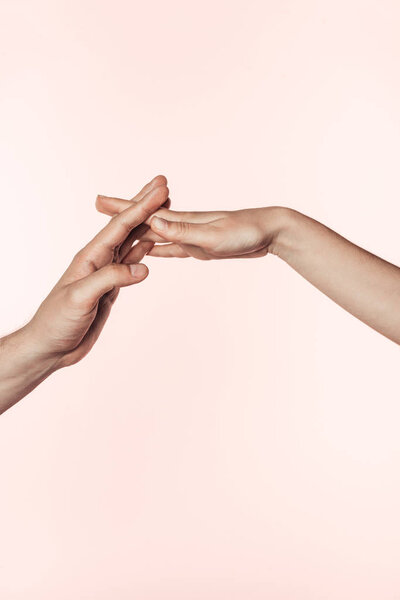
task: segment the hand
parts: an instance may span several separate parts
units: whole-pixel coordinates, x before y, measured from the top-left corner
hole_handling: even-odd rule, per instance
[[[152,231],[165,241],[169,243],[153,247],[149,254],[158,257],[192,257],[203,260],[230,258],[251,258],[262,257],[268,254],[277,231],[276,226],[276,213],[273,208],[262,208],[260,209],[248,209],[228,212],[180,213],[165,211],[163,218],[159,215],[152,217],[150,225]]]
[[[169,206],[168,193],[165,177],[159,176],[146,185],[128,206],[111,220],[84,248],[77,253],[67,270],[42,303],[31,321],[20,329],[0,339],[0,414],[29,393],[55,370],[76,363],[88,353],[99,336],[121,287],[141,282],[146,278],[148,271],[146,265],[138,264],[155,243],[144,239],[133,245],[135,240],[144,235],[149,228],[144,222],[162,206]],[[124,260],[129,254],[129,261]]]
[[[182,257],[193,256],[200,259],[245,258],[264,256],[268,253],[275,254],[321,291],[349,312],[396,343],[400,345],[400,268],[364,250],[317,221],[297,211],[282,206],[229,212],[179,213],[162,208],[150,220],[151,231],[145,233],[142,239],[165,244],[154,246],[149,255],[163,257]],[[125,209],[129,202],[121,199],[103,199],[97,209],[110,214],[110,210],[117,212]]]
[[[135,198],[135,202],[115,217],[81,250],[77,253],[67,270],[41,305],[31,321],[27,326],[30,342],[36,353],[54,360],[54,369],[76,363],[87,354],[97,339],[107,319],[121,287],[139,283],[147,277],[149,271],[145,265],[138,264],[154,244],[150,241],[141,241],[132,247],[133,243],[144,229],[142,223],[168,200],[168,190],[165,177],[159,176],[145,186]],[[122,264],[129,253],[129,264]]]
[[[152,231],[144,233],[142,239],[164,244],[155,246],[147,253],[152,256],[163,257],[178,257],[182,258],[190,256],[203,260],[230,258],[250,258],[261,257],[277,251],[275,243],[283,221],[285,209],[278,207],[270,207],[232,211],[204,212],[176,212],[162,208],[148,220]],[[126,209],[130,202],[122,199],[102,197],[98,202],[97,207],[101,212],[111,215]]]

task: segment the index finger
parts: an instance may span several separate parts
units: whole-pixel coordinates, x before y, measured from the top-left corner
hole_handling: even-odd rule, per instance
[[[137,197],[130,200],[115,197],[111,197],[102,195],[98,195],[96,199],[96,207],[97,211],[106,215],[110,216],[114,216],[127,208],[133,204],[137,203],[138,201]],[[162,208],[169,208],[171,204],[171,200],[168,198],[164,204]]]
[[[129,203],[136,203],[145,197],[146,194],[156,187],[163,185],[167,185],[167,181],[166,177],[162,175],[159,175],[155,177],[142,188],[139,193],[129,200],[124,200],[117,198],[110,197],[102,195],[98,195],[96,201],[96,207],[98,211],[113,216],[128,207]],[[120,200],[126,203],[124,207],[121,208]],[[114,211],[114,201],[115,201],[117,207]]]
[[[205,223],[223,217],[226,213],[223,211],[172,211],[167,205],[161,207],[158,216],[168,220],[193,222],[194,223]],[[136,200],[128,200],[115,197],[99,196],[97,197],[96,206],[97,210],[102,213],[107,215],[112,216],[123,211]]]
[[[100,268],[111,262],[113,258],[115,248],[125,240],[133,229],[148,219],[167,200],[169,191],[166,185],[161,185],[152,189],[138,202],[130,206],[120,213],[112,218],[106,226],[83,248],[80,254],[86,260],[94,264],[96,268]]]

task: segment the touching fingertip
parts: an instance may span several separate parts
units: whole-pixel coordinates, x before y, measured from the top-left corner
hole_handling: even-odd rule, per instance
[[[153,178],[152,183],[156,183],[160,185],[165,184],[163,185],[167,184],[167,179],[164,175],[160,174]]]

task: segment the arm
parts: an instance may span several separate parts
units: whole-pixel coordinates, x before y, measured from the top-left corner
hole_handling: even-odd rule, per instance
[[[35,350],[35,346],[29,332],[29,326],[26,326],[17,331],[0,339],[0,414],[8,408],[29,393],[53,372],[53,360],[49,357],[43,356]]]
[[[275,253],[317,288],[354,316],[398,344],[400,344],[400,268],[382,259],[359,247],[317,221],[295,211],[289,211],[285,218],[285,223],[276,238]]]
[[[246,258],[261,257],[270,253],[278,256],[316,287],[349,312],[396,343],[400,344],[400,269],[357,246],[317,221],[294,210],[281,207],[270,207],[227,212],[178,212],[162,209],[150,221],[152,233],[143,238],[165,244],[155,246],[148,254],[160,257],[193,257],[205,260],[227,258]],[[119,199],[103,199],[98,204],[98,210],[111,215],[126,208],[127,201]]]
[[[200,251],[206,253],[198,258],[256,257],[271,253],[279,257],[317,288],[357,318],[400,345],[400,268],[380,258],[357,246],[324,225],[305,215],[287,208],[271,207],[271,208],[237,211],[207,224],[194,225],[183,223],[169,223],[156,217],[152,219],[152,230],[168,241],[179,245],[155,246],[150,253],[156,256],[187,253],[194,255],[197,249],[188,251],[188,244],[199,236]],[[167,210],[165,216],[170,219]]]
[[[146,265],[138,264],[154,244],[149,241],[140,241],[137,245],[131,246],[145,229],[144,222],[168,200],[168,190],[165,177],[158,177],[144,187],[129,207],[115,218],[82,249],[76,255],[66,271],[43,302],[30,322],[19,330],[0,339],[0,414],[26,395],[57,369],[74,364],[83,358],[90,350],[100,335],[121,287],[139,283],[147,277],[148,271]],[[129,262],[125,259],[129,253]]]

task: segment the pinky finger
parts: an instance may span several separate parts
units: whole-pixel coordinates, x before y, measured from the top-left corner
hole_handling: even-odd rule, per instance
[[[94,321],[86,333],[78,346],[64,356],[62,360],[62,366],[68,366],[74,364],[88,354],[100,335],[111,311],[112,306],[114,303],[119,292],[119,288],[114,288],[114,290],[104,295],[99,301],[98,308]]]

